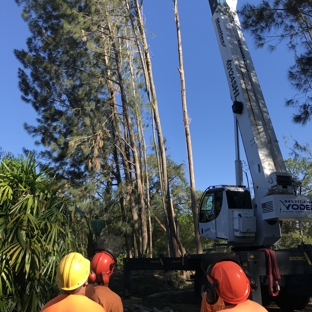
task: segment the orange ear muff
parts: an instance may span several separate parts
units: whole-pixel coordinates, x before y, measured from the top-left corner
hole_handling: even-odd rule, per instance
[[[91,270],[89,274],[89,279],[88,277],[89,282],[93,282],[92,283],[96,281],[96,274]]]

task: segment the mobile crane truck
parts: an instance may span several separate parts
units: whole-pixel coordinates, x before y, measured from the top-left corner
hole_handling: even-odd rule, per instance
[[[254,278],[258,289],[251,293],[251,299],[265,305],[273,300],[284,311],[290,312],[303,309],[307,306],[312,295],[312,246],[303,244],[295,248],[274,250],[273,246],[277,244],[281,237],[281,221],[310,221],[312,216],[312,196],[304,196],[297,193],[300,183],[287,171],[269,114],[241,27],[236,10],[237,0],[209,0],[213,23],[226,75],[230,91],[235,133],[235,163],[236,185],[221,185],[208,187],[203,194],[199,207],[199,232],[202,237],[223,240],[238,257],[242,265]],[[195,270],[194,288],[198,293],[204,276],[199,263],[205,254],[188,254],[181,258],[124,259],[125,287],[130,288],[130,270]],[[239,133],[243,145],[252,181],[253,193],[243,185],[242,163],[240,159],[240,146]]]

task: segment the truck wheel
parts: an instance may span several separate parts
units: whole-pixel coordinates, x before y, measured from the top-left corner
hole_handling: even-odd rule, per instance
[[[283,311],[288,312],[292,312],[295,310],[301,310],[306,308],[309,303],[310,297],[306,296],[292,295],[281,292],[278,296],[274,298],[274,300],[277,306]]]
[[[201,293],[203,284],[207,282],[207,279],[204,273],[200,270],[198,271],[196,271],[194,279],[194,293],[197,298],[201,298]]]
[[[310,301],[310,297],[306,296],[302,296],[300,300],[300,302],[298,302],[296,306],[296,310],[301,310],[305,309],[308,305]]]
[[[262,305],[265,307],[271,306],[269,305],[274,301],[272,296],[270,295],[268,291],[267,286],[261,286],[261,293]]]

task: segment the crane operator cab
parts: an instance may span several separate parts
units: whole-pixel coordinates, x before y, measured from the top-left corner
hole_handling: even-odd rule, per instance
[[[228,241],[230,243],[249,243],[255,241],[256,229],[256,219],[254,210],[252,204],[250,191],[245,186],[232,186],[223,185],[219,186],[213,186],[206,189],[201,198],[199,210],[199,232],[201,236],[208,238],[220,239]]]

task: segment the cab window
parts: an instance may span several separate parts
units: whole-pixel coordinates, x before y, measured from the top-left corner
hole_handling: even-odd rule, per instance
[[[217,191],[219,192],[210,193],[206,193],[203,198],[201,202],[200,212],[199,217],[199,222],[209,222],[214,220],[219,214],[221,210],[222,204],[222,191]]]
[[[227,189],[226,194],[229,209],[252,209],[251,197],[250,192],[246,190],[242,192],[243,191],[233,191],[228,190]]]

